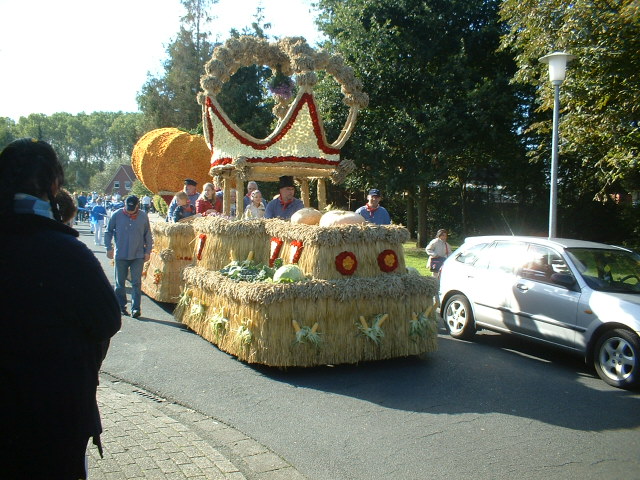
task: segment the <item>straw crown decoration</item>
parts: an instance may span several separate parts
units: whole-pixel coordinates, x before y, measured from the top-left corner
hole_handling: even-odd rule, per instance
[[[229,170],[240,170],[243,174],[247,168],[252,168],[252,178],[272,178],[280,174],[272,168],[255,170],[261,164],[296,172],[296,176],[317,177],[330,177],[341,180],[345,177],[339,170],[352,168],[350,161],[340,166],[340,149],[352,133],[359,110],[368,104],[368,96],[361,90],[362,84],[355,76],[352,68],[345,65],[341,57],[312,49],[302,37],[285,38],[273,43],[253,37],[244,36],[228,40],[224,45],[216,48],[212,57],[205,67],[206,72],[201,79],[201,85],[204,91],[198,99],[203,108],[203,119],[205,139],[211,150],[211,175],[217,175]],[[293,83],[288,77],[294,75],[298,93],[293,101],[288,95],[276,95],[276,105],[273,110],[279,121],[274,131],[264,139],[256,139],[238,127],[226,114],[215,98],[223,86],[239,68],[255,64],[270,66],[276,73],[275,77],[284,78],[290,87]],[[325,69],[341,86],[344,97],[343,101],[350,109],[345,125],[337,139],[332,142],[327,141],[321,119],[316,106],[312,90],[317,81],[316,70]]]

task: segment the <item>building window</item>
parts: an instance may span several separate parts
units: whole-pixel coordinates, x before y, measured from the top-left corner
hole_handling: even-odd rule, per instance
[[[120,187],[120,182],[118,181],[114,181],[114,185],[113,188],[115,189],[119,189]]]
[[[128,191],[130,191],[132,186],[131,181],[125,181],[125,189]]]

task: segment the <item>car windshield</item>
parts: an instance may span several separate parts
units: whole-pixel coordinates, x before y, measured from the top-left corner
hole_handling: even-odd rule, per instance
[[[640,255],[629,251],[610,249],[584,248],[568,248],[566,252],[575,265],[589,287],[595,290],[611,292],[634,293],[640,293]]]

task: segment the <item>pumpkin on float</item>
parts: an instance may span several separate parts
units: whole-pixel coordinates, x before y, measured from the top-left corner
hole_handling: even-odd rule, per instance
[[[189,178],[194,179],[198,184],[198,191],[201,191],[203,183],[212,182],[209,174],[211,153],[203,136],[196,135],[174,128],[162,128],[150,131],[141,137],[134,147],[132,154],[132,167],[137,177],[150,191],[163,195],[172,195],[184,188],[184,179]]]
[[[314,208],[304,208],[299,210],[292,215],[290,221],[295,224],[318,225],[323,214],[318,210]]]
[[[339,225],[352,224],[358,224],[365,223],[365,219],[359,214],[354,212],[349,211],[337,210],[332,210],[327,212],[322,216],[320,220],[319,225],[323,227],[327,227]]]

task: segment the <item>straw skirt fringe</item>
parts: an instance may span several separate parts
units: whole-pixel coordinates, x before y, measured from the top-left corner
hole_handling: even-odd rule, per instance
[[[143,271],[142,290],[145,294],[157,301],[172,303],[176,303],[183,285],[182,272],[185,267],[193,263],[194,253],[194,230],[192,224],[187,222],[178,223],[151,223],[151,230],[154,242],[154,248],[150,256],[150,260],[146,263]]]
[[[415,275],[390,275],[391,285],[375,288],[375,284],[365,279],[351,278],[348,282],[334,281],[311,281],[300,284],[274,284],[235,282],[221,275],[195,267],[187,267],[182,275],[191,294],[190,304],[181,309],[177,319],[207,340],[243,361],[281,367],[288,366],[308,367],[317,365],[351,363],[414,355],[436,351],[437,345],[434,310],[432,306],[432,296],[435,292],[435,285],[432,279]],[[362,334],[360,316],[371,326],[385,313],[388,317],[381,328],[385,336],[377,343]],[[428,311],[429,323],[422,336],[410,336],[410,323],[414,315]],[[294,320],[299,328],[315,328],[320,340],[317,346],[309,342],[296,342],[296,328]],[[345,295],[345,284],[354,288]]]

